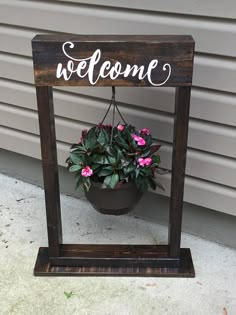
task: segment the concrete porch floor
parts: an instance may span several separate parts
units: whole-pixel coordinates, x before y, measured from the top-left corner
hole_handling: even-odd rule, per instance
[[[128,278],[62,277],[42,278],[33,276],[33,270],[39,246],[47,246],[46,222],[43,189],[0,174],[0,292],[0,315],[11,314],[41,315],[45,314],[114,315],[151,315],[156,314],[185,315],[236,315],[236,251],[202,239],[186,234],[182,234],[182,247],[190,247],[195,267],[196,278]],[[111,217],[102,215],[94,211],[90,205],[84,200],[75,199],[68,196],[61,195],[64,242],[97,243],[164,244],[167,237],[167,227],[147,222],[129,216]],[[69,299],[63,294],[72,290],[73,294]]]

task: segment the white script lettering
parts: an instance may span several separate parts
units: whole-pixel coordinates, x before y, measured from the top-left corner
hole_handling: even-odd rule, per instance
[[[101,59],[102,54],[100,49],[96,49],[93,54],[89,57],[80,59],[72,57],[66,50],[66,46],[69,46],[70,49],[74,48],[74,43],[67,41],[62,46],[62,50],[65,56],[69,59],[66,66],[63,67],[63,63],[58,63],[56,73],[56,77],[59,78],[63,77],[65,81],[69,81],[73,73],[76,73],[79,78],[83,78],[87,76],[89,81],[91,85],[95,85],[100,78],[109,78],[112,80],[114,80],[120,76],[126,78],[130,76],[133,77],[137,76],[140,81],[146,78],[151,85],[156,86],[162,86],[167,82],[170,77],[171,73],[171,67],[169,63],[165,63],[162,68],[162,71],[168,71],[166,78],[163,82],[159,83],[154,83],[152,79],[152,71],[158,67],[158,59],[154,59],[150,61],[146,70],[144,65],[139,66],[135,64],[134,65],[126,64],[125,68],[122,69],[122,64],[118,61],[116,61],[113,66],[110,60],[104,61],[100,67],[99,71],[94,71],[97,65]],[[97,73],[97,77],[95,79],[95,73]]]

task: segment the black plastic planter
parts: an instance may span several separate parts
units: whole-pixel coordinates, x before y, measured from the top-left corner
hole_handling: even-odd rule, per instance
[[[136,186],[134,183],[126,183],[117,188],[113,189],[106,188],[102,188],[101,184],[92,182],[89,192],[84,189],[85,195],[89,201],[97,211],[103,214],[110,215],[121,215],[130,212],[137,203],[141,198],[143,194]]]

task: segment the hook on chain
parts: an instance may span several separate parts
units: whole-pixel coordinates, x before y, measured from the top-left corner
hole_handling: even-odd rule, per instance
[[[112,97],[115,98],[115,86],[112,86]]]

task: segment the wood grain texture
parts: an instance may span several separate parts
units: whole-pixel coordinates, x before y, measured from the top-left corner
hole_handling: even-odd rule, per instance
[[[168,246],[162,245],[95,245],[63,244],[60,251],[60,257],[50,257],[49,260],[52,265],[61,266],[103,266],[124,267],[131,266],[148,267],[152,266],[159,267],[175,267],[179,266],[179,258],[169,258],[169,250]]]
[[[115,267],[111,264],[106,266],[103,265],[102,261],[100,265],[92,266],[54,266],[50,264],[49,259],[48,252],[48,248],[40,247],[37,259],[34,270],[34,275],[37,276],[127,276],[160,277],[195,277],[195,273],[190,250],[186,248],[181,249],[180,258],[180,263],[179,267],[172,268],[170,267],[146,266],[146,267],[136,265],[132,266]]]
[[[172,162],[171,196],[170,199],[169,228],[169,237],[170,253],[170,257],[175,257],[179,256],[180,252],[181,230],[182,221],[183,201],[184,188],[185,172],[186,165],[187,143],[188,133],[189,111],[190,101],[191,87],[181,87],[176,89],[175,110],[174,133],[173,145]]]
[[[40,249],[35,268],[34,275],[106,275],[181,276],[194,277],[194,271],[191,256],[189,249],[180,249],[181,228],[187,143],[190,96],[191,87],[194,40],[189,36],[73,36],[36,36],[33,41],[33,55],[38,106],[46,204],[49,247]],[[95,78],[99,77],[101,64],[106,60],[112,65],[119,61],[119,67],[124,68],[127,64],[140,66],[148,68],[149,61],[156,58],[162,67],[168,62],[172,68],[172,75],[165,85],[178,86],[176,94],[172,175],[169,234],[169,244],[160,246],[128,245],[62,245],[62,235],[56,142],[52,89],[49,85],[87,85],[92,83],[88,73],[80,80],[75,78],[74,65],[71,66],[71,74],[69,82],[61,78],[56,79],[55,70],[57,63],[67,67],[67,58],[78,61],[77,58],[89,59],[96,49],[101,49],[102,55],[101,60],[97,59],[98,70],[94,67],[92,74]],[[149,71],[148,82],[145,76],[138,78],[130,74],[114,80],[104,75],[97,81],[96,86],[108,85],[135,86],[149,86],[155,83],[164,81],[162,77],[154,76],[151,83]],[[76,49],[68,55],[60,50],[64,42],[69,42]],[[88,66],[85,60],[83,68]]]
[[[78,78],[77,74],[73,73],[69,80],[65,81],[63,77],[56,78],[56,71],[58,63],[62,63],[65,67],[69,59],[62,51],[62,47],[63,43],[69,41],[74,44],[74,48],[69,50],[71,58],[87,58],[91,56],[95,50],[101,49],[101,58],[94,69],[94,78],[98,76],[99,70],[104,61],[109,60],[113,66],[118,61],[120,62],[124,71],[127,64],[140,66],[144,65],[146,71],[149,63],[153,59],[158,59],[158,67],[152,71],[152,80],[157,84],[164,82],[168,74],[168,70],[163,71],[163,66],[168,62],[171,66],[171,74],[164,86],[189,86],[192,82],[193,54],[194,48],[194,39],[190,36],[143,36],[136,35],[132,36],[118,35],[111,36],[93,35],[70,35],[37,35],[32,41],[35,81],[35,85],[43,85],[56,86],[60,85],[79,86],[91,86],[87,75],[83,78]],[[108,77],[99,79],[95,86],[152,86],[147,78],[139,79],[130,75],[127,78],[120,74],[115,81]]]
[[[59,256],[60,246],[62,242],[62,227],[61,220],[60,197],[58,171],[57,152],[56,143],[55,126],[54,113],[52,89],[51,87],[36,87],[40,133],[43,173],[45,197],[47,220],[47,224],[49,248],[50,255],[55,256]]]

